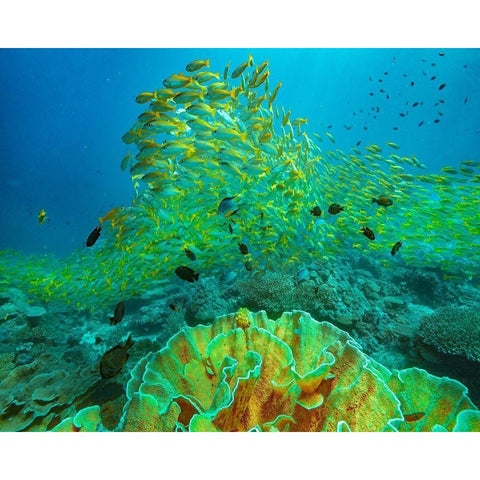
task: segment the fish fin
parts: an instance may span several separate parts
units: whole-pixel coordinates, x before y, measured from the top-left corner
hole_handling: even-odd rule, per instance
[[[131,333],[130,333],[125,343],[124,348],[124,349],[128,350],[135,342],[132,339]]]

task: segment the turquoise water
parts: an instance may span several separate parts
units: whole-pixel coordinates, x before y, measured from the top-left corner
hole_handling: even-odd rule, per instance
[[[125,387],[135,364],[150,352],[159,350],[178,330],[203,324],[244,307],[253,312],[263,310],[274,320],[285,311],[302,310],[349,333],[369,357],[390,369],[420,368],[464,383],[474,404],[479,405],[480,318],[479,307],[480,198],[479,50],[473,49],[244,49],[135,50],[1,50],[0,61],[2,186],[0,216],[4,228],[0,237],[0,430],[50,430],[85,407],[100,405],[106,429],[115,429],[127,398]],[[163,80],[182,71],[189,79],[208,69],[219,76],[187,83],[168,94]],[[190,61],[209,58],[209,65],[189,73],[184,68]],[[235,68],[248,60],[250,53],[254,59],[237,78],[231,78]],[[89,247],[85,244],[92,231],[102,226]],[[104,355],[118,346],[113,361]],[[371,202],[385,196],[389,205]],[[236,197],[226,208],[222,199]],[[122,349],[130,334],[134,343]],[[207,111],[190,109],[201,103]],[[267,60],[260,73],[251,73]],[[224,80],[225,65],[231,66]]]

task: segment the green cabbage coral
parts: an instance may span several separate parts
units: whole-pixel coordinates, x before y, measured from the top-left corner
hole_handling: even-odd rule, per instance
[[[327,322],[318,322],[305,312],[284,313],[277,321],[269,320],[264,312],[252,313],[242,308],[238,313],[219,317],[210,325],[201,325],[183,330],[172,337],[163,349],[148,354],[133,369],[127,387],[127,401],[117,431],[405,431],[445,431],[478,429],[480,413],[468,397],[466,387],[454,380],[436,377],[418,368],[390,371],[364,354],[357,343],[346,333]],[[55,427],[56,431],[103,431],[99,407],[89,407]]]
[[[424,342],[434,347],[441,352],[461,356],[474,361],[480,361],[480,316],[477,310],[459,307],[449,307],[440,308],[430,315],[423,318],[419,333]]]

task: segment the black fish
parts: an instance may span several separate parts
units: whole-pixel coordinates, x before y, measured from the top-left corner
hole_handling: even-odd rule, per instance
[[[116,307],[114,311],[114,316],[110,318],[110,325],[113,326],[119,323],[122,319],[124,315],[125,309],[123,302],[119,302]]]
[[[350,130],[353,126],[354,125],[347,126],[349,125],[344,125],[344,128],[348,130]]]
[[[440,121],[440,119],[436,119],[435,118],[434,123],[439,123]]]
[[[118,345],[109,350],[103,355],[99,365],[100,373],[102,379],[108,379],[113,377],[119,373],[125,364],[129,357],[128,350],[134,343],[130,334],[126,341],[124,346]]]
[[[402,117],[405,117],[405,114],[403,113],[398,114]]]
[[[375,236],[373,231],[367,227],[362,227],[362,231],[361,233],[366,236],[369,240],[375,240]]]
[[[398,130],[398,127],[393,127],[393,130]]]
[[[102,228],[102,226],[100,225],[96,227],[95,228],[90,234],[87,239],[86,244],[87,247],[90,247],[94,245],[98,239],[100,235]]]
[[[389,99],[390,98],[388,94],[386,95],[386,99]]]
[[[370,92],[369,95],[372,96],[375,94],[372,92]]]
[[[430,80],[435,80],[436,78],[436,76],[432,76]]]
[[[443,104],[445,103],[445,100],[441,99],[438,101]]]
[[[252,265],[250,261],[246,261],[244,264],[247,271],[252,271]]]
[[[412,86],[414,86],[414,82],[412,80],[411,85]]]
[[[391,255],[394,256],[399,250],[402,245],[402,241],[399,241],[395,243],[391,250]]]
[[[233,234],[233,229],[231,224],[229,222],[228,226],[230,234]]]
[[[384,75],[388,75],[388,72],[384,72]]]
[[[424,121],[421,121],[418,125],[418,127],[421,127],[424,123]]]
[[[446,84],[444,83],[440,85],[439,90],[441,90],[445,88],[446,86]]]
[[[322,213],[322,211],[320,207],[319,206],[315,206],[310,212],[313,216],[318,217],[320,217]],[[358,143],[357,144],[358,146]]]
[[[438,54],[439,56],[443,56],[446,54],[442,52],[439,52]]]
[[[420,103],[416,102],[412,105],[412,109],[413,108],[419,105],[419,104]]]
[[[378,198],[372,198],[372,203],[376,203],[381,206],[386,207],[393,205],[393,201],[388,197],[384,195],[383,195]]]
[[[345,209],[339,205],[335,203],[332,203],[328,208],[328,212],[333,215],[335,215],[339,213]]]
[[[464,104],[466,104],[468,100],[468,97],[465,97]]]
[[[178,311],[178,307],[177,306],[173,304],[170,304],[168,305],[171,310],[174,311]]]
[[[361,141],[358,141],[356,144],[356,146],[359,146],[361,143]]]
[[[248,253],[248,247],[243,243],[238,243],[240,252],[244,255],[247,255]]]
[[[187,256],[190,260],[195,261],[196,259],[196,255],[190,249],[186,248],[185,247],[184,251]]]
[[[365,125],[363,128],[366,132],[368,129]]]
[[[198,281],[199,277],[199,273],[193,272],[195,271],[190,268],[185,266],[180,266],[175,269],[175,272],[178,277],[189,282],[193,283],[194,281]]]
[[[434,63],[432,63],[431,66],[434,67],[437,65]]]

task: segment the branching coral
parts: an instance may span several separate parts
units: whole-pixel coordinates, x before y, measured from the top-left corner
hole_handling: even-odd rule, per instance
[[[453,380],[433,376],[422,370],[415,368],[392,372],[366,356],[348,334],[326,322],[319,323],[303,312],[284,313],[277,321],[269,320],[264,312],[253,314],[242,308],[238,313],[217,318],[211,325],[188,328],[172,337],[165,348],[142,359],[132,371],[127,387],[128,401],[117,430],[130,431],[345,431],[472,430],[478,427],[478,411],[468,398],[466,387]],[[79,413],[58,426],[57,430],[76,430],[93,431],[104,430],[98,411],[94,408]]]
[[[433,314],[423,317],[419,333],[424,342],[434,347],[439,351],[445,353],[462,356],[468,359],[480,362],[480,315],[476,309],[470,309],[459,307],[443,307],[436,310]]]

